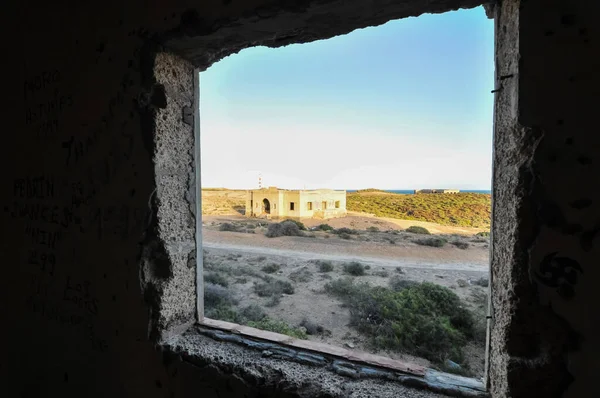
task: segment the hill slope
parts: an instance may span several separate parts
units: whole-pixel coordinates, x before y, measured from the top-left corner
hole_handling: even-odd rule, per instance
[[[376,192],[347,193],[347,210],[352,211],[370,213],[378,217],[386,217],[409,220],[427,221],[444,225],[471,227],[482,227],[489,228],[491,221],[491,195],[487,194],[462,193],[456,194],[424,194],[410,195]]]

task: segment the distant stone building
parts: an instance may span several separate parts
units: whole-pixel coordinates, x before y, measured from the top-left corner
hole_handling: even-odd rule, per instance
[[[326,219],[346,216],[346,190],[331,190],[327,189],[311,190],[289,190],[279,189],[274,187],[260,189],[247,191],[246,200],[246,217],[286,218],[319,218]]]
[[[417,194],[422,194],[420,193],[427,194],[455,194],[460,192],[460,190],[456,189],[422,189],[420,190],[415,190],[414,193]]]

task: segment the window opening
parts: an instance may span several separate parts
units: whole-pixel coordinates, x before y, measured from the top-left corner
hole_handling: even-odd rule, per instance
[[[378,28],[391,35],[388,43],[379,35],[376,43],[356,54],[385,47],[384,53],[369,52],[370,62],[382,57],[379,66],[390,74],[369,76],[374,83],[360,86],[362,79],[349,79],[346,87],[355,88],[360,101],[346,103],[349,96],[337,95],[339,113],[356,127],[336,126],[324,118],[312,125],[324,125],[313,132],[298,114],[298,103],[289,96],[278,98],[278,81],[266,86],[263,97],[244,94],[239,103],[267,103],[272,96],[280,117],[274,120],[272,111],[252,116],[265,124],[247,127],[253,134],[227,137],[214,121],[201,131],[206,135],[220,136],[223,142],[238,142],[240,149],[230,158],[247,157],[231,165],[248,165],[251,171],[240,167],[235,177],[222,171],[223,156],[213,154],[219,147],[202,146],[208,159],[202,169],[224,179],[203,178],[203,188],[225,187],[221,200],[203,227],[204,240],[209,242],[220,225],[230,222],[228,241],[204,251],[204,316],[311,340],[409,361],[417,360],[439,370],[478,378],[483,377],[488,289],[488,254],[490,242],[492,99],[488,95],[493,82],[493,52],[491,47],[486,61],[460,64],[461,75],[447,80],[446,60],[419,66],[420,59],[434,55],[405,55],[411,46],[395,47],[405,36],[394,33],[394,27],[427,19],[430,28],[447,15],[457,33],[466,31],[464,21],[482,20],[472,26],[490,25],[485,36],[493,43],[493,26],[481,8],[438,15],[425,15],[413,20],[401,20],[329,40],[275,49],[251,48],[227,59],[230,76],[218,74],[219,62],[203,73],[200,101],[205,90],[210,91],[211,78],[223,82],[233,78],[234,59],[246,53],[262,56],[243,58],[237,74],[261,69],[256,60],[280,52],[287,52],[283,58],[264,62],[285,63],[301,54],[316,61],[327,55],[326,42],[345,39],[348,48],[351,36],[369,33]],[[294,130],[311,138],[297,144],[298,157],[278,148],[269,149],[256,142],[273,142],[283,146],[281,129]],[[250,218],[227,212],[228,207],[253,205],[250,195],[267,195]],[[414,70],[425,69],[434,76],[404,79],[403,66],[409,62]],[[434,266],[413,264],[408,253],[425,253],[436,260]],[[206,98],[203,124],[219,101]],[[286,219],[287,211],[295,211],[296,203],[289,201],[289,194],[299,198],[299,209],[293,220]],[[468,163],[456,161],[466,145],[473,157]],[[444,32],[430,48],[451,46]],[[317,117],[321,108],[318,103],[301,109]],[[258,77],[247,75],[237,81],[243,93],[243,80],[259,84]],[[304,95],[302,78],[287,84]],[[317,291],[314,302],[303,303],[307,291]],[[384,99],[377,99],[377,93],[398,84]],[[456,87],[478,87],[455,97]],[[334,82],[341,74],[332,72],[321,81]],[[220,114],[244,114],[248,109],[236,108]],[[314,259],[291,254],[296,250],[308,251]],[[489,66],[488,71],[475,73],[473,64]],[[415,308],[409,297],[418,297],[424,308]],[[240,253],[238,245],[243,241],[253,249]],[[432,104],[432,110],[412,108],[416,104]],[[471,47],[475,34],[460,37]],[[310,45],[323,51],[310,58]],[[271,216],[271,200],[274,211],[277,202],[285,204]],[[314,101],[334,93],[319,92]],[[328,165],[335,165],[335,173],[327,173]],[[455,127],[441,121],[451,117]],[[478,105],[476,117],[470,105]],[[425,308],[437,308],[432,316]],[[360,119],[368,111],[371,119]],[[469,18],[455,17],[466,12]],[[264,170],[278,170],[270,175]],[[440,302],[430,297],[444,297]]]

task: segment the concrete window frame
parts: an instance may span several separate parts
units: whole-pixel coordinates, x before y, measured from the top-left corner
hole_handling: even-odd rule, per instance
[[[191,112],[195,121],[200,119],[198,104],[199,93],[192,93],[199,88],[198,73],[222,58],[249,46],[262,45],[273,47],[331,37],[360,28],[382,24],[390,20],[420,15],[425,12],[442,12],[481,5],[481,0],[431,3],[424,0],[411,0],[374,5],[369,0],[348,0],[342,5],[332,1],[320,2],[317,8],[282,8],[256,16],[239,18],[214,28],[198,29],[186,25],[164,37],[156,37],[141,50],[144,70],[142,84],[147,91],[147,110],[142,116],[146,135],[154,134],[155,141],[162,140],[164,135],[175,134],[180,142],[166,136],[161,145],[170,149],[164,153],[178,156],[175,164],[156,165],[156,189],[149,203],[155,217],[150,220],[152,227],[142,246],[142,284],[149,311],[149,336],[163,346],[184,340],[186,331],[199,325],[203,332],[221,340],[248,344],[250,330],[235,325],[213,324],[203,318],[204,308],[197,298],[203,296],[202,276],[202,237],[195,228],[195,250],[189,251],[189,238],[181,238],[178,225],[202,225],[201,206],[195,187],[200,187],[199,174],[191,184],[185,179],[188,174],[194,179],[194,174],[185,169],[188,150],[196,145],[193,152],[199,154],[199,140],[193,142],[192,123],[188,123]],[[536,143],[527,137],[532,128],[521,124],[518,114],[526,106],[517,102],[522,81],[505,77],[517,76],[520,69],[518,40],[521,11],[518,0],[507,0],[492,8],[495,21],[495,71],[494,110],[493,186],[490,283],[490,312],[488,323],[485,387],[493,394],[505,394],[510,389],[523,387],[519,371],[535,372],[513,364],[521,352],[529,355],[527,341],[518,333],[524,318],[528,326],[534,328],[539,318],[535,311],[541,305],[534,300],[534,287],[526,276],[530,260],[523,253],[523,244],[521,214],[527,204],[526,189],[529,183],[521,173],[531,159],[526,156]],[[431,387],[431,379],[406,373],[403,380]],[[177,204],[177,220],[169,220],[164,217],[169,204]],[[170,75],[176,70],[178,76],[193,76],[194,84],[182,84]],[[189,131],[177,120],[182,131],[174,131],[169,123],[183,115]],[[298,346],[296,353],[304,358],[316,350]],[[187,223],[184,206],[192,207],[196,217]],[[340,358],[351,353],[331,350],[329,356]],[[515,310],[524,311],[531,316],[515,318]],[[186,15],[185,21],[200,23],[193,15]],[[437,387],[439,391],[447,391],[447,380]],[[545,390],[551,391],[560,380],[552,381]],[[195,168],[199,171],[199,157],[195,156]],[[277,336],[271,336],[270,344],[277,344]],[[194,199],[181,200],[182,192]],[[179,346],[193,351],[195,347],[184,344]],[[336,24],[331,24],[331,15],[337,15]],[[453,384],[452,391],[461,390],[461,386]],[[155,144],[154,156],[160,152]],[[530,303],[526,309],[520,303]],[[478,389],[475,394],[486,394]]]

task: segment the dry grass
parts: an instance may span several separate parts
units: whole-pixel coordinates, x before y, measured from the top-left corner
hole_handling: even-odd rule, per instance
[[[443,225],[470,227],[490,227],[491,221],[491,195],[486,194],[463,193],[448,195],[450,194],[399,194],[376,192],[358,192],[347,194],[347,210],[352,211],[369,213],[379,217],[385,217],[409,220],[427,221]]]

